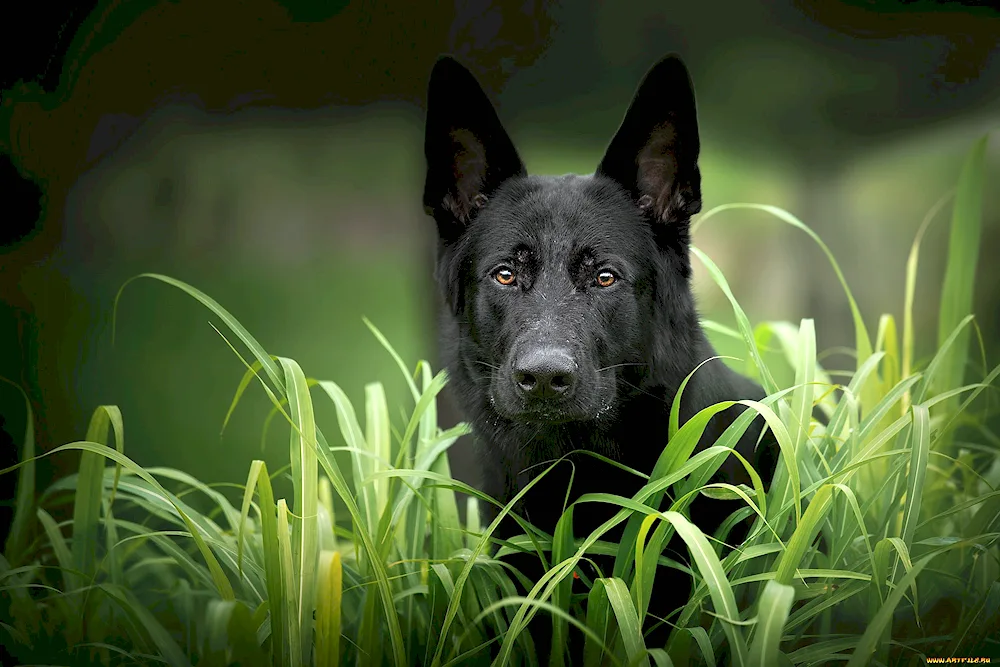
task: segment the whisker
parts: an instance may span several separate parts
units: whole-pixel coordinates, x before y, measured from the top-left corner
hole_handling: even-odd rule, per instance
[[[473,363],[479,364],[485,366],[490,369],[498,371],[502,370],[500,366],[495,365],[488,362],[477,360],[473,360]]]
[[[618,376],[617,381],[645,395],[655,399],[665,404],[669,404],[669,402],[662,397],[652,393]]]
[[[540,425],[535,431],[517,450],[519,455],[541,432],[544,427]]]
[[[598,373],[616,368],[628,366],[632,366],[645,367],[650,364],[638,362],[624,362],[622,363],[614,364],[597,369]]]

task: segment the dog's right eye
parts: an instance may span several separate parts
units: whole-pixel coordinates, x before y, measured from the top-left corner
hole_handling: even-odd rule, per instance
[[[502,285],[507,286],[512,285],[515,280],[515,274],[509,267],[499,267],[494,273],[494,279]]]

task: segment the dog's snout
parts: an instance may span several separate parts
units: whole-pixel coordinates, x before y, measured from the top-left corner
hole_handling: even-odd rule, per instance
[[[513,366],[513,379],[520,391],[527,395],[538,398],[549,399],[568,395],[574,389],[577,378],[577,366],[569,351],[561,348],[537,347],[528,350],[517,358]]]

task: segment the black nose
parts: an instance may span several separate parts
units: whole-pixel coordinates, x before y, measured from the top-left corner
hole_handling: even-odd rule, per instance
[[[516,360],[513,369],[513,380],[523,393],[538,398],[554,398],[569,395],[576,383],[576,365],[568,350],[557,348],[540,347],[529,349]]]

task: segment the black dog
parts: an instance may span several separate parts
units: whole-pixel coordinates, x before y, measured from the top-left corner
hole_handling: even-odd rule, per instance
[[[472,426],[481,456],[484,490],[505,505],[549,462],[575,450],[590,450],[648,474],[667,443],[670,407],[684,377],[715,353],[700,326],[691,289],[689,219],[702,207],[698,131],[694,95],[686,68],[677,56],[668,56],[649,70],[594,175],[529,176],[489,101],[472,75],[452,58],[439,58],[430,77],[425,142],[427,169],[423,202],[439,233],[437,277],[444,300],[441,334],[451,389]],[[590,491],[632,496],[644,482],[586,454],[575,453],[528,493],[515,512],[551,535],[562,510],[572,467],[575,471],[569,502]],[[681,424],[703,408],[722,401],[764,398],[762,387],[713,359],[699,369],[681,395]],[[768,480],[776,461],[774,446],[755,448],[763,421],[758,417],[736,447]],[[690,509],[691,518],[709,536],[738,505],[699,498]],[[688,576],[666,584],[659,578],[651,609],[670,610],[686,603]],[[589,504],[576,509],[574,535],[586,536],[616,509]],[[713,418],[698,448],[709,447],[744,408],[735,406]],[[750,482],[742,465],[730,456],[716,476],[731,483]],[[524,532],[508,522],[497,531],[501,538]],[[679,543],[673,545],[685,561],[687,550]],[[486,520],[495,517],[496,508],[486,507]]]

